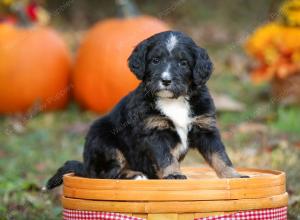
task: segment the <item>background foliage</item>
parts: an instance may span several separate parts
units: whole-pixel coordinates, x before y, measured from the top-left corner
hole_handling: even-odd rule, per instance
[[[255,28],[273,19],[280,1],[268,0],[263,1],[241,0],[208,1],[210,0],[144,1],[136,1],[142,12],[158,17],[172,25],[175,29],[183,31],[190,35],[203,47],[207,48],[215,66],[214,75],[208,84],[214,94],[222,94],[238,102],[243,106],[242,110],[232,111],[219,111],[218,120],[224,141],[235,166],[285,170],[287,174],[288,184],[287,189],[290,194],[289,219],[300,219],[300,169],[299,165],[300,153],[300,107],[294,106],[279,106],[270,95],[269,85],[253,86],[249,80],[248,67],[249,61],[243,51],[242,45]],[[47,178],[67,159],[81,159],[82,148],[85,134],[90,123],[99,116],[94,113],[80,110],[75,103],[71,103],[66,110],[62,111],[46,113],[30,113],[26,115],[0,116],[0,219],[61,219],[61,209],[59,201],[60,189],[50,193],[41,193],[40,188],[44,185]],[[82,36],[89,27],[96,21],[116,15],[116,9],[113,1],[95,0],[84,1],[80,0],[50,0],[41,2],[50,13],[51,24],[61,32],[74,54]],[[196,152],[192,151],[184,162],[185,165],[204,166],[203,160]]]

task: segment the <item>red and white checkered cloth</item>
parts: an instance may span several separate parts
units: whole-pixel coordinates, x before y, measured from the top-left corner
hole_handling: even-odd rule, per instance
[[[253,210],[245,211],[229,214],[218,216],[200,218],[194,219],[197,220],[287,220],[287,207],[283,207],[279,208],[265,209],[257,210]]]
[[[130,216],[123,214],[106,212],[92,211],[84,211],[74,210],[64,209],[63,214],[63,220],[143,220],[142,218],[134,217],[135,216]]]
[[[281,208],[266,209],[258,210],[253,210],[245,211],[219,216],[200,218],[194,220],[287,220],[287,207],[283,207]],[[63,219],[66,220],[142,220],[144,219],[132,216],[128,216],[124,214],[104,212],[92,211],[84,211],[64,209],[63,214]]]

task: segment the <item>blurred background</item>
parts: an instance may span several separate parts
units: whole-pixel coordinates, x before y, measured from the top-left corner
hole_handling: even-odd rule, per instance
[[[1,0],[0,7],[0,219],[61,219],[61,209],[59,200],[60,188],[51,193],[41,193],[40,189],[61,164],[68,159],[81,159],[85,134],[91,122],[111,109],[116,102],[136,86],[138,82],[126,67],[126,60],[130,52],[139,41],[153,34],[170,28],[187,33],[202,47],[207,49],[214,64],[214,73],[208,84],[218,110],[218,123],[229,154],[236,166],[284,170],[287,175],[287,189],[289,193],[289,219],[300,219],[300,54],[300,0],[285,1],[275,0],[254,1],[250,0],[184,0],[148,1],[136,0],[135,5],[126,0],[113,1],[95,0],[55,0],[25,1]],[[205,166],[204,160],[193,150],[184,161],[184,165],[195,166]]]

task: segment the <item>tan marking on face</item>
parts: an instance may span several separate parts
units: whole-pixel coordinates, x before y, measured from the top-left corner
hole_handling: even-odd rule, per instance
[[[171,127],[170,122],[165,118],[167,117],[159,116],[152,116],[145,119],[146,128],[151,129],[155,128],[163,130],[161,129],[167,129]]]
[[[241,176],[233,167],[227,166],[223,160],[220,157],[217,153],[213,153],[211,159],[211,166],[215,171],[218,177],[221,178],[238,178]]]

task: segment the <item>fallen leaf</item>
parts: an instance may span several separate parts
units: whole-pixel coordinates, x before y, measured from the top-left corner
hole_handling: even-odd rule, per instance
[[[300,149],[300,141],[298,142],[293,143],[293,144],[296,148]]]
[[[236,112],[240,112],[245,110],[245,105],[242,103],[235,100],[229,96],[227,95],[216,94],[212,93],[212,95],[217,111],[227,111]]]
[[[244,123],[239,124],[237,128],[238,132],[245,133],[258,133],[256,132],[262,133],[266,133],[268,130],[267,126],[261,123],[249,122],[244,122]]]

